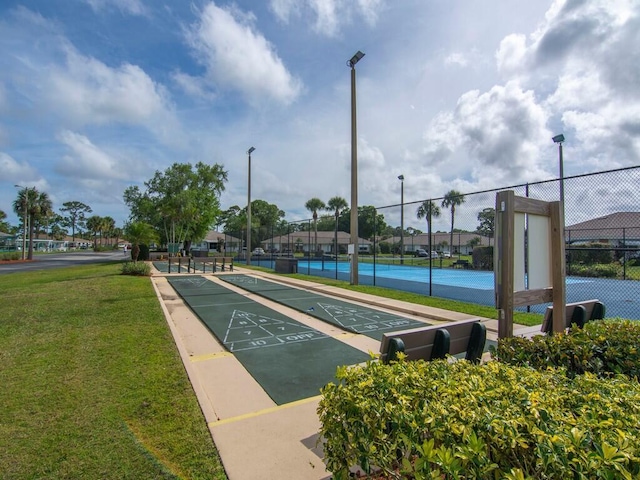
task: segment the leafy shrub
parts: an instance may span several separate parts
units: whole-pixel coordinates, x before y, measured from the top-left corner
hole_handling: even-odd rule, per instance
[[[619,265],[612,263],[608,264],[571,265],[568,272],[570,275],[586,277],[609,278],[616,278],[620,269]]]
[[[600,243],[590,243],[579,247],[567,247],[567,263],[572,264],[578,263],[583,264],[595,264],[599,263],[606,264],[613,262],[613,251],[610,246]]]
[[[402,360],[388,365],[372,361],[363,366],[338,369],[338,383],[326,385],[318,408],[327,466],[337,480],[349,478],[349,468],[358,465],[366,471],[377,470],[370,478],[449,479],[498,479],[637,478],[640,473],[640,385],[622,376],[603,380],[589,374],[572,378],[549,371],[540,371],[493,362],[477,365],[464,361],[449,363],[445,360],[407,362]]]
[[[138,257],[138,261],[145,261],[149,260],[150,257],[149,252],[150,250],[148,245],[144,244],[139,244],[139,249],[140,249]]]
[[[6,261],[11,261],[20,260],[21,258],[21,252],[15,252],[3,253],[1,259],[1,260]]]
[[[124,275],[147,276],[151,276],[151,269],[150,265],[144,262],[126,262],[122,264],[122,269],[121,273]]]
[[[549,336],[538,335],[530,339],[516,337],[499,339],[497,348],[490,347],[493,358],[499,361],[513,365],[527,365],[537,369],[545,369],[550,366],[563,367],[570,376],[588,372],[604,377],[614,374],[623,374],[640,379],[640,323],[636,321],[612,319],[588,322],[583,329],[576,329],[567,334],[562,333]]]
[[[476,247],[473,249],[472,256],[473,265],[475,269],[492,270],[494,269],[493,262],[493,254],[494,256],[493,246],[487,246],[483,247]]]

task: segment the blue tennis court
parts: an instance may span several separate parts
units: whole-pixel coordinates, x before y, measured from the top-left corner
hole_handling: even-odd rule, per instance
[[[359,263],[359,283],[363,285],[372,285],[490,306],[495,306],[494,287],[494,275],[492,271],[482,271],[470,269],[438,268],[435,264],[430,273],[429,268],[407,265],[386,265],[367,263]],[[591,299],[599,299],[606,305],[606,317],[619,317],[633,319],[640,319],[640,281],[581,277],[566,277],[567,302],[574,302]],[[338,261],[336,273],[336,262],[300,259],[298,263],[298,273],[350,281],[350,263]],[[273,268],[273,263],[267,259],[259,261],[252,259],[253,264]],[[544,312],[546,305],[531,305],[531,311],[540,313]]]

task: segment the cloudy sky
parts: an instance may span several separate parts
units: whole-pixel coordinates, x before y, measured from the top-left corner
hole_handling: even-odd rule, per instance
[[[381,206],[400,202],[399,174],[405,175],[405,202],[441,196],[453,187],[464,193],[558,176],[558,151],[550,137],[563,132],[565,176],[640,164],[640,3],[636,0],[276,0],[197,1],[172,0],[3,0],[0,4],[0,208],[17,224],[11,205],[18,191],[13,185],[34,186],[50,195],[56,210],[66,201],[77,200],[92,206],[94,214],[114,217],[120,227],[129,215],[121,196],[127,186],[139,185],[175,162],[223,164],[229,175],[221,206],[247,205],[247,149],[252,146],[252,196],[278,205],[291,221],[310,217],[303,204],[313,196],[325,200],[338,195],[350,200],[350,72],[346,62],[359,49],[367,55],[357,64],[359,176],[359,204]]]

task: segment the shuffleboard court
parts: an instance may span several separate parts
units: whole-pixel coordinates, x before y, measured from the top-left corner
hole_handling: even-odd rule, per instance
[[[369,359],[369,355],[258,303],[198,275],[167,278],[170,284],[215,336],[237,359],[278,405],[318,395],[323,386],[335,380],[335,374],[337,366],[358,364]]]
[[[220,278],[225,281],[251,292],[299,311],[352,332],[362,334],[379,341],[385,332],[420,327],[429,324],[400,316],[383,312],[348,302],[335,299],[311,292],[246,275],[227,275]]]

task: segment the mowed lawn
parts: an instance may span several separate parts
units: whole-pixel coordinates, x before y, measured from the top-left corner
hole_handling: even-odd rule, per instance
[[[120,275],[120,264],[107,264],[0,276],[0,479],[159,479],[227,479],[149,278]]]

